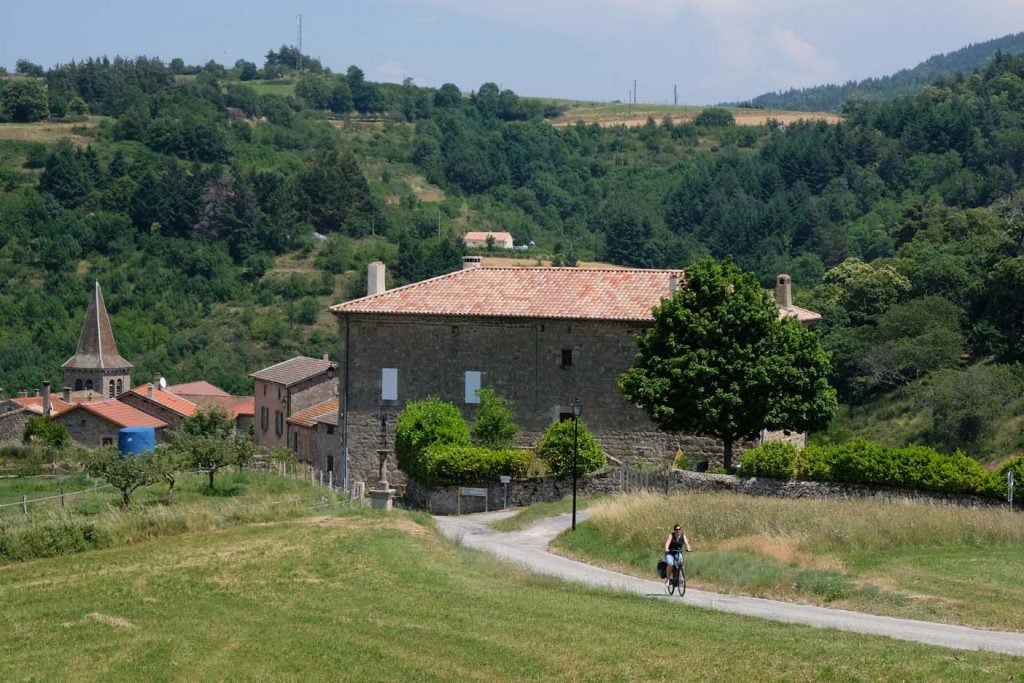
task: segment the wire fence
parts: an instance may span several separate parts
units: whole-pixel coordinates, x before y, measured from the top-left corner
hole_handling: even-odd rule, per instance
[[[51,495],[33,498],[29,498],[27,494],[23,494],[21,501],[18,501],[0,504],[0,511],[9,508],[19,507],[25,515],[29,514],[30,506],[47,501],[55,501],[59,500],[62,508],[66,506],[67,500],[75,496],[95,494],[104,489],[113,488],[111,484],[99,484],[97,479],[92,487],[75,491],[64,491],[62,488],[58,493]]]

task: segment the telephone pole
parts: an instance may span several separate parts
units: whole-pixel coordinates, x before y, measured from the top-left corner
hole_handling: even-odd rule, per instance
[[[674,84],[673,89],[674,94],[673,98],[674,106],[678,106],[677,86],[678,85]]]
[[[302,68],[302,14],[297,14],[297,49],[296,68],[301,74]]]

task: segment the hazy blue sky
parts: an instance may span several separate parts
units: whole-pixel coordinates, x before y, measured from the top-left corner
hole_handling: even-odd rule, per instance
[[[356,63],[372,81],[399,81],[407,74],[419,84],[433,86],[452,81],[465,91],[491,80],[520,94],[602,100],[625,99],[636,78],[640,101],[668,102],[677,83],[681,103],[705,103],[748,98],[765,91],[881,75],[915,64],[929,56],[1024,29],[1024,0],[361,0],[300,0],[293,2],[182,0],[156,3],[120,0],[95,0],[91,2],[0,0],[0,63],[10,69],[22,57],[47,66],[88,56],[141,54],[202,64],[211,58],[229,65],[241,57],[262,64],[265,51],[296,42],[296,14],[303,14],[303,50],[339,72]]]

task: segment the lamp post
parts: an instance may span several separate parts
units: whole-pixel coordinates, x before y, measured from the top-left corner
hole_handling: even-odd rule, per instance
[[[572,501],[572,530],[574,531],[576,527],[577,493],[578,448],[578,424],[582,409],[582,402],[578,397],[572,402],[572,407],[574,426],[574,441],[573,464],[572,474],[573,478]]]

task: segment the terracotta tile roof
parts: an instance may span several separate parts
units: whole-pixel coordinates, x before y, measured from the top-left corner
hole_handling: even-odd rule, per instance
[[[251,378],[273,382],[289,386],[293,385],[324,372],[330,368],[338,368],[337,363],[332,361],[299,356],[250,374]]]
[[[86,411],[120,427],[146,427],[163,428],[168,426],[166,423],[127,404],[114,399],[107,399],[98,401],[86,401],[80,402],[60,416],[67,416],[79,410]]]
[[[203,409],[216,408],[222,410],[234,419],[241,415],[247,415],[251,416],[255,414],[254,397],[250,396],[246,397],[227,396],[194,396],[190,398]]]
[[[313,427],[319,422],[323,422],[336,425],[339,406],[339,399],[333,399],[313,406],[305,410],[298,412],[287,418],[287,423],[308,427]]]
[[[330,309],[335,313],[377,313],[572,319],[651,320],[653,307],[669,292],[669,277],[681,275],[680,270],[669,270],[550,268],[499,268],[478,267],[458,271],[374,295],[336,305]]]
[[[174,394],[187,397],[196,396],[212,396],[227,397],[231,395],[222,389],[204,380],[168,386],[165,390]]]
[[[128,392],[144,399],[158,404],[184,417],[191,417],[198,412],[199,406],[193,402],[168,391],[154,386],[151,382],[132,389]],[[151,388],[153,389],[151,398],[148,394]]]
[[[95,281],[93,297],[88,306],[75,355],[70,358],[63,364],[62,368],[101,369],[129,369],[134,366],[119,355],[102,295],[99,283]]]
[[[43,399],[40,395],[30,397],[16,397],[9,400],[38,415],[43,415]],[[56,416],[70,409],[73,405],[63,401],[60,396],[51,395],[51,415]]]
[[[682,270],[515,267],[475,267],[451,273],[333,306],[329,309],[336,314],[359,313],[564,319],[653,321],[652,309],[669,293],[669,279],[673,276],[682,278]],[[780,311],[780,318],[795,315],[802,321],[821,318],[817,313],[794,307]]]

